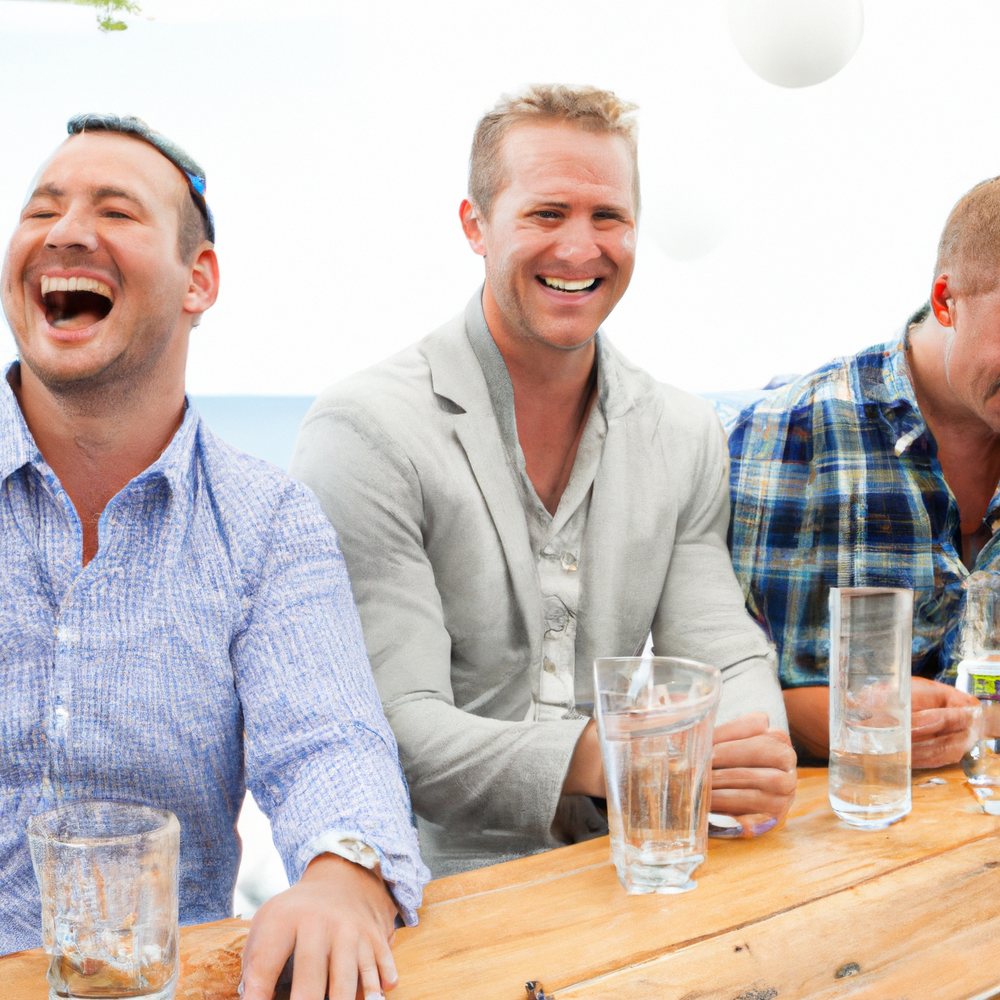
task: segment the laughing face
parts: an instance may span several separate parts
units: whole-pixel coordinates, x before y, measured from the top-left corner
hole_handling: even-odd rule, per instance
[[[507,182],[495,198],[489,220],[475,220],[465,228],[474,249],[485,256],[487,282],[483,302],[489,320],[493,299],[508,334],[568,350],[587,343],[627,289],[634,265],[636,219],[632,193],[633,165],[626,141],[617,135],[588,132],[569,124],[515,126],[503,142]]]
[[[147,375],[181,341],[184,349],[193,316],[212,304],[199,291],[196,277],[201,257],[185,265],[178,252],[179,209],[188,194],[182,173],[152,147],[137,139],[109,133],[85,133],[69,138],[43,168],[25,206],[7,252],[0,281],[4,311],[14,335],[23,364],[49,389],[94,388]]]

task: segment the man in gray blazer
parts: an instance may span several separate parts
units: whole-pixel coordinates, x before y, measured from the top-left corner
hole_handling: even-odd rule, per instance
[[[795,786],[795,767],[771,647],[746,612],[725,545],[729,508],[726,439],[709,403],[658,383],[620,356],[597,329],[625,291],[632,274],[639,198],[633,106],[593,88],[538,87],[504,100],[479,122],[472,150],[469,197],[461,205],[462,226],[473,250],[485,258],[486,279],[463,313],[403,353],[322,393],[303,424],[291,472],[313,489],[340,535],[384,709],[394,729],[419,822],[422,854],[437,876],[496,862],[604,832],[591,798],[606,794],[595,726],[589,717],[594,657],[640,653],[651,631],[655,652],[696,658],[721,668],[724,679],[713,771],[713,810],[741,816],[747,834],[769,830],[787,811]]]

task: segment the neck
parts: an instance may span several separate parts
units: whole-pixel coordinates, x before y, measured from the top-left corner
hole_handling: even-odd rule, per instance
[[[555,514],[560,499],[569,481],[581,437],[596,393],[595,344],[593,337],[578,348],[564,349],[511,328],[492,295],[487,281],[483,296],[484,314],[491,333],[504,360],[512,382],[518,439],[525,459],[526,470],[542,503],[551,514]]]
[[[183,367],[178,378],[169,363],[140,384],[128,388],[118,385],[95,392],[54,390],[42,383],[26,364],[20,364],[19,378],[12,379],[12,387],[35,443],[74,504],[83,528],[83,564],[89,562],[97,552],[97,525],[106,505],[122,488],[159,458],[180,426],[184,413]]]

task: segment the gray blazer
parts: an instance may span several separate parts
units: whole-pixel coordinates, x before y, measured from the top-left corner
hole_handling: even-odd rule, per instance
[[[568,836],[554,826],[566,772],[585,720],[525,721],[542,655],[542,600],[526,520],[483,374],[461,315],[396,356],[323,392],[305,417],[290,471],[316,493],[340,536],[376,681],[398,745],[420,824],[422,854],[437,876],[554,846]],[[600,337],[599,367],[606,384],[607,437],[594,485],[581,558],[581,601],[576,644],[577,701],[591,700],[594,657],[638,653],[651,630],[655,653],[694,657],[721,668],[725,682],[719,722],[757,708],[769,713],[773,725],[787,725],[771,647],[746,610],[725,543],[729,512],[728,453],[723,432],[710,403],[659,383],[624,359]],[[478,293],[469,304],[470,322],[482,314]]]

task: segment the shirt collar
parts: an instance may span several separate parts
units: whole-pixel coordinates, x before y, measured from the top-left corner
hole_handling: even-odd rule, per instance
[[[15,360],[7,367],[0,391],[0,484],[25,465],[47,466],[27,426],[9,379],[19,370],[20,362]],[[132,480],[128,487],[147,483],[156,478],[165,479],[173,492],[184,491],[193,478],[192,455],[200,423],[200,416],[196,408],[185,397],[186,407],[182,424],[158,459]]]
[[[859,370],[861,398],[863,402],[877,404],[894,437],[894,449],[898,455],[902,454],[927,432],[927,427],[920,413],[910,377],[907,359],[908,333],[904,327],[895,339],[882,346],[878,377],[866,379],[864,367]]]
[[[19,370],[19,362],[14,361],[7,367],[0,391],[0,482],[4,482],[11,475],[26,464],[40,464],[42,457],[26,425],[17,400],[10,382],[11,377]]]

